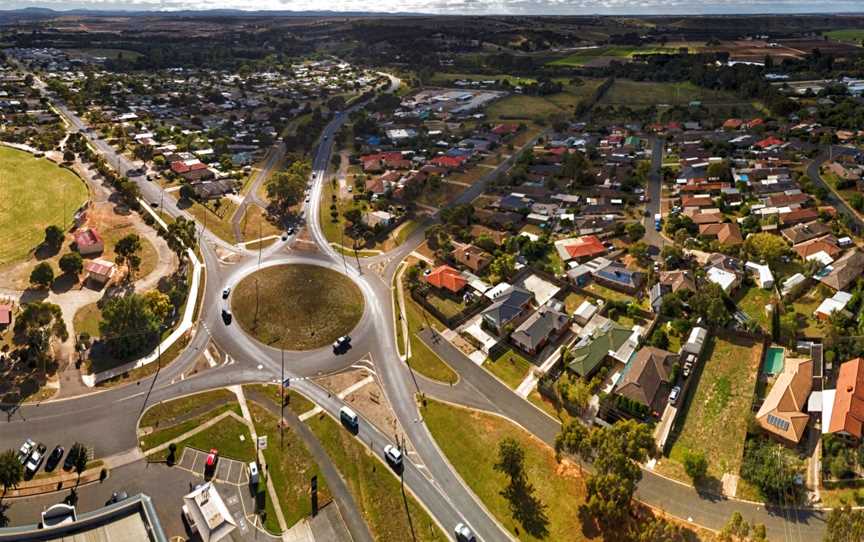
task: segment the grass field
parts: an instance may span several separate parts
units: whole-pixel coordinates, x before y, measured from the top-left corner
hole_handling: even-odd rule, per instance
[[[551,61],[547,64],[551,66],[580,67],[602,59],[629,60],[633,55],[644,54],[657,54],[678,53],[677,49],[668,47],[654,46],[642,47],[620,46],[611,45],[581,50],[565,57]]]
[[[460,80],[471,81],[496,81],[507,80],[513,86],[529,84],[537,81],[535,79],[522,77],[506,74],[493,74],[491,75],[485,74],[452,73],[438,72],[430,79],[429,83],[433,85],[450,85],[454,81]]]
[[[144,436],[139,439],[139,445],[142,450],[149,450],[178,437],[196,428],[211,419],[228,410],[232,410],[238,414],[240,414],[239,404],[235,403],[226,403],[219,406],[215,406],[201,414],[170,425],[164,425],[160,424],[160,429]]]
[[[65,229],[70,225],[74,213],[88,198],[88,190],[84,183],[76,174],[45,159],[35,158],[32,154],[0,145],[0,265],[23,259],[43,241],[45,228],[53,224]]]
[[[159,402],[149,408],[142,417],[139,424],[140,427],[161,426],[169,426],[174,424],[179,417],[187,417],[192,413],[201,413],[211,410],[216,407],[236,400],[235,394],[225,389],[217,389],[183,397],[166,402]]]
[[[248,406],[258,436],[267,436],[269,445],[263,452],[268,468],[268,474],[273,482],[287,524],[289,528],[303,518],[311,516],[311,502],[309,494],[309,481],[313,475],[318,477],[319,503],[323,504],[331,500],[325,479],[316,463],[298,435],[288,428],[284,429],[284,444],[280,444],[280,432],[278,428],[278,418],[263,407],[253,402]],[[275,516],[268,513],[267,520],[273,522],[275,529],[267,529],[278,531],[278,523]]]
[[[857,45],[861,45],[864,40],[864,29],[841,29],[824,32],[823,35],[833,40]]]
[[[231,222],[233,215],[237,208],[235,203],[227,199],[223,198],[217,210],[213,202],[208,202],[204,205],[195,201],[187,210],[209,230],[224,240],[232,244],[236,242]]]
[[[249,241],[273,235],[279,235],[282,231],[279,227],[268,220],[266,212],[257,205],[248,205],[240,223],[244,241]]]
[[[711,337],[703,353],[701,365],[703,369],[695,390],[691,390],[689,400],[682,409],[684,424],[670,452],[670,458],[680,464],[688,450],[701,452],[709,459],[708,475],[718,480],[726,473],[738,474],[743,454],[748,418],[753,397],[762,350],[759,345],[743,341],[735,342],[717,337]]]
[[[307,265],[285,265],[266,268],[246,277],[236,286],[231,299],[233,311],[237,321],[244,329],[266,344],[291,350],[306,350],[322,347],[331,343],[337,338],[350,332],[358,323],[363,313],[364,299],[359,289],[350,279],[338,273],[319,266]]]
[[[687,104],[693,101],[699,101],[707,105],[714,103],[732,104],[737,103],[748,105],[735,95],[727,92],[710,90],[699,87],[689,82],[675,83],[640,82],[621,79],[616,79],[614,83],[604,96],[599,103],[603,105],[611,105],[644,106],[658,104]]]
[[[815,287],[794,301],[792,308],[797,315],[798,327],[800,333],[807,337],[818,337],[824,334],[823,329],[819,326],[819,322],[814,316],[815,311],[826,297],[819,287]]]
[[[517,388],[528,374],[529,370],[533,367],[532,363],[526,359],[514,349],[509,348],[500,355],[494,359],[490,357],[483,363],[483,367],[501,380],[509,387],[513,389]]]
[[[572,542],[598,539],[603,537],[586,536],[578,509],[585,499],[585,486],[575,466],[558,465],[553,450],[535,439],[528,433],[500,417],[468,410],[427,399],[423,412],[423,418],[442,450],[461,477],[496,518],[512,534],[518,533],[519,540],[567,540]],[[527,479],[534,485],[536,496],[542,504],[541,510],[547,521],[535,521],[541,528],[528,529],[513,516],[508,502],[502,494],[507,482],[506,476],[494,470],[493,466],[497,459],[498,444],[505,438],[515,438],[524,447]]]
[[[375,458],[349,433],[327,415],[321,415],[312,418],[307,422],[336,466],[352,493],[369,527],[373,539],[380,542],[402,542],[409,539],[418,542],[444,541],[448,540],[410,493],[402,492],[399,481],[386,466]]]
[[[576,105],[583,100],[591,96],[602,81],[598,79],[585,79],[582,84],[576,85],[566,83],[563,92],[545,96],[511,95],[493,103],[486,109],[487,117],[492,121],[514,120],[533,121],[555,114],[572,114]]]
[[[637,302],[635,298],[607,287],[596,282],[591,282],[588,286],[584,288],[586,291],[610,301],[616,301]]]

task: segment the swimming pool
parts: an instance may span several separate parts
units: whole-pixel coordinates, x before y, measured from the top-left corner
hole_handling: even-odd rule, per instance
[[[781,347],[769,347],[766,352],[765,359],[763,366],[763,372],[770,375],[776,375],[783,371],[784,365],[785,349]]]

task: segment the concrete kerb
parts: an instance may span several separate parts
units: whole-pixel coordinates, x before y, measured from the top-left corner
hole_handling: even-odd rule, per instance
[[[192,248],[186,248],[187,255],[193,266],[192,282],[189,289],[189,294],[181,321],[171,334],[163,340],[156,350],[141,358],[112,369],[89,375],[83,375],[82,379],[87,387],[93,387],[100,382],[120,376],[130,371],[147,365],[155,361],[160,357],[160,353],[166,351],[172,346],[185,334],[192,329],[194,323],[193,318],[197,309],[200,283],[201,283],[203,266]],[[139,198],[140,206],[147,211],[160,227],[167,231],[167,225],[158,214],[153,211],[145,200]]]

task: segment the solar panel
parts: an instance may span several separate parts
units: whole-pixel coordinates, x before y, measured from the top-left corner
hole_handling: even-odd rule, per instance
[[[767,422],[772,425],[784,431],[788,430],[790,423],[786,420],[784,420],[776,416],[769,414],[767,418]]]

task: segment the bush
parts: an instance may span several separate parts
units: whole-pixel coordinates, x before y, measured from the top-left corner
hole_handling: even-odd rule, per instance
[[[702,452],[687,451],[683,459],[683,464],[685,471],[690,478],[695,482],[705,477],[707,470],[708,464],[707,460]]]

